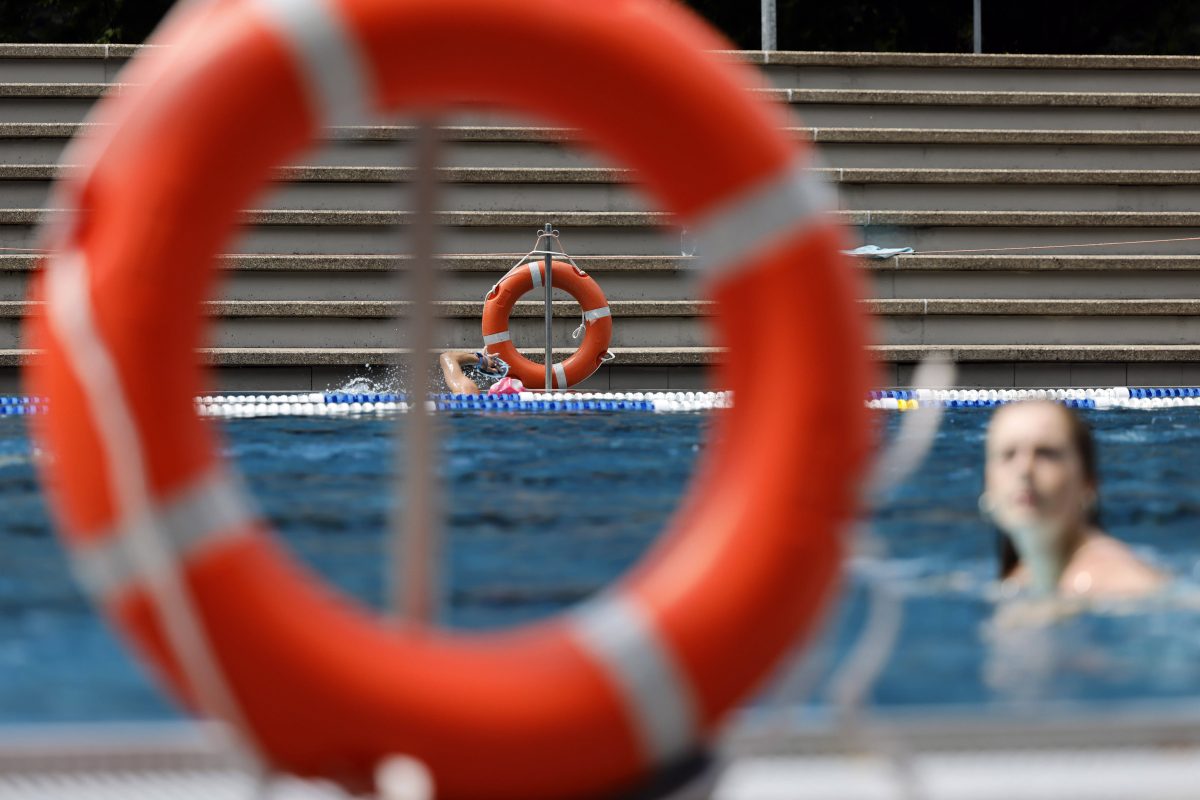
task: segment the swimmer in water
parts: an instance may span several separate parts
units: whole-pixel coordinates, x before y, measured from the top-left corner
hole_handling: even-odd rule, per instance
[[[462,394],[477,394],[488,391],[508,375],[509,365],[496,356],[481,352],[449,351],[441,355],[439,359],[445,381],[451,392]]]
[[[1002,406],[989,423],[986,444],[985,489],[979,501],[981,511],[1002,530],[1000,576],[1006,586],[1029,587],[1043,595],[1113,597],[1134,597],[1149,594],[1164,585],[1166,577],[1136,556],[1126,545],[1101,530],[1098,512],[1098,481],[1094,442],[1087,424],[1066,406],[1048,401],[1034,401]]]

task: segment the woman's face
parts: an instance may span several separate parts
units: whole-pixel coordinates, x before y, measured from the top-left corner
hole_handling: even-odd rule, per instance
[[[1095,496],[1095,488],[1087,479],[1079,452],[1072,440],[1070,422],[1065,409],[1050,402],[1032,402],[1003,407],[993,417],[987,434],[985,480],[986,500],[995,523],[1007,532],[1027,531],[1055,537],[1083,526]]]

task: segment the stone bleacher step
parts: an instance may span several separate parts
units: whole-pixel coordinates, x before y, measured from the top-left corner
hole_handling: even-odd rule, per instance
[[[811,127],[960,127],[1023,128],[1195,130],[1200,119],[1200,92],[1168,92],[935,91],[903,89],[752,89],[767,99],[787,104]],[[87,83],[0,83],[0,122],[77,122],[83,120],[94,101],[108,93],[119,94],[129,89],[121,84]],[[465,111],[454,115],[458,124],[514,124],[515,116],[482,111]]]
[[[862,262],[871,275],[872,295],[877,298],[1022,299],[1036,298],[1070,300],[1113,299],[1188,299],[1200,297],[1200,255],[1056,255],[1044,254],[1014,255],[931,255],[917,254]]]
[[[1184,345],[1200,341],[1200,300],[997,300],[895,299],[864,301],[864,307],[875,317],[874,331],[880,343],[893,346],[1052,345]],[[207,314],[216,321],[208,336],[218,347],[383,347],[403,340],[404,329],[399,320],[409,315],[411,304],[405,301],[301,302],[215,301],[206,305]],[[713,345],[711,328],[703,321],[715,311],[711,302],[696,300],[610,301],[614,324],[613,347],[629,347],[652,341],[656,346],[689,348]],[[466,349],[480,346],[481,301],[444,301],[436,304],[435,313],[446,321],[440,326],[439,345]],[[514,342],[532,344],[542,341],[543,308],[539,301],[518,302],[508,324]],[[20,346],[19,322],[25,315],[41,313],[39,305],[19,301],[0,304],[0,347]],[[565,345],[581,320],[579,306],[572,301],[557,301],[553,307],[555,344]]]
[[[949,210],[901,210],[843,210],[831,212],[844,224],[862,226],[879,225],[925,227],[936,226],[961,227],[1094,227],[1100,225],[1135,227],[1193,227],[1200,224],[1200,211],[1178,212],[1068,212],[1022,211],[990,212]],[[332,226],[341,225],[369,227],[403,226],[411,222],[413,214],[407,211],[303,210],[272,210],[252,209],[243,213],[244,224],[268,226]],[[611,212],[563,212],[555,227],[615,226],[620,227],[661,226],[673,223],[673,214],[655,211]],[[545,219],[545,212],[530,211],[435,211],[436,224],[452,227],[526,226]],[[36,224],[47,218],[48,210],[34,208],[0,209],[0,225]]]
[[[1200,212],[1193,211],[942,211],[872,210],[840,212],[842,219],[858,227],[866,242],[883,247],[911,247],[919,253],[968,255],[1006,250],[1055,252],[1059,255],[1077,253],[1104,255],[1190,255],[1196,253],[1200,234]]]
[[[918,168],[818,167],[810,171],[834,183],[891,184],[1146,185],[1200,185],[1200,170],[1116,169],[966,168]],[[441,183],[526,184],[616,184],[637,183],[637,173],[633,169],[573,167],[511,167],[507,168],[445,167],[434,170]],[[274,176],[275,182],[350,183],[407,183],[415,180],[417,170],[413,167],[333,166],[306,166],[279,167]],[[50,164],[0,164],[0,180],[52,181],[76,168],[72,165]]]
[[[1189,87],[1200,60],[1190,56],[1079,56],[935,53],[809,52],[722,51],[714,55],[758,66],[775,85],[837,88],[942,87],[968,88],[1119,89],[1141,92]],[[136,45],[0,44],[0,81],[105,82],[113,80],[120,68],[143,48]]]
[[[870,277],[872,297],[883,299],[961,299],[990,298],[1000,300],[1190,299],[1200,297],[1200,255],[1164,256],[1142,255],[918,255],[881,259],[860,259],[855,262]],[[354,255],[230,255],[217,260],[225,268],[218,288],[227,300],[288,301],[317,301],[388,300],[405,295],[404,278],[398,284],[394,271],[407,271],[411,261],[408,256]],[[697,296],[699,287],[693,259],[679,256],[578,256],[575,261],[595,277],[609,300],[670,300]],[[441,276],[443,298],[476,301],[517,261],[515,256],[451,255],[436,259]],[[0,301],[24,300],[38,259],[30,254],[0,254]]]
[[[1200,170],[1151,170],[864,168],[816,168],[815,172],[839,187],[842,207],[852,209],[905,210],[959,209],[964,210],[1186,211],[1200,207]],[[436,170],[442,184],[437,201],[443,209],[465,211],[653,211],[657,206],[637,184],[637,174],[631,170],[595,168],[479,168],[445,167]],[[407,167],[362,167],[308,166],[277,169],[275,184],[262,206],[271,210],[326,210],[377,211],[409,207],[415,170]],[[0,189],[8,203],[30,208],[45,204],[52,180],[68,168],[49,164],[0,165]]]
[[[1147,346],[1139,345],[918,345],[874,345],[867,348],[883,363],[914,363],[931,355],[943,355],[957,362],[1031,362],[1031,366],[1046,363],[1153,364],[1157,362],[1192,364],[1200,376],[1200,344]],[[220,366],[297,366],[324,365],[359,366],[388,364],[411,351],[402,348],[202,348],[197,350],[205,363]],[[717,347],[633,347],[611,349],[619,364],[638,366],[706,366],[721,361],[728,351]],[[23,348],[0,348],[0,366],[15,367],[37,357],[39,351]],[[568,348],[554,348],[555,359],[568,356],[573,351]],[[541,354],[539,349],[522,348],[521,352],[532,359]],[[1094,385],[1126,385],[1122,382]],[[1132,385],[1155,385],[1135,381]]]
[[[406,273],[412,264],[409,256],[363,255],[232,255],[219,258],[217,263],[224,267],[219,287],[222,297],[232,300],[287,301],[320,300],[385,300],[403,296],[407,290],[404,278],[393,273]],[[610,299],[645,300],[667,300],[696,295],[694,259],[677,256],[621,256],[577,256],[574,261],[593,276]],[[435,259],[440,275],[440,293],[444,298],[477,300],[518,261],[518,256],[447,255]],[[0,300],[23,300],[28,295],[30,276],[37,270],[38,258],[31,254],[0,254]]]
[[[839,221],[859,227],[866,242],[886,247],[912,247],[918,251],[935,254],[953,250],[987,250],[1088,245],[1089,252],[1182,255],[1197,251],[1193,238],[1200,237],[1200,212],[1112,212],[855,210],[834,212]],[[523,212],[457,211],[437,213],[440,249],[448,252],[514,254],[527,253],[536,230],[549,220],[564,233],[564,241],[572,253],[596,255],[675,255],[681,252],[681,237],[672,215],[662,212]],[[409,212],[363,211],[258,211],[245,212],[246,226],[235,249],[249,253],[381,253],[407,250],[403,230],[413,217]],[[48,213],[38,209],[0,209],[0,248],[28,248],[33,240],[33,226]]]
[[[1098,107],[1131,108],[1200,108],[1200,92],[1100,91],[1077,92],[1065,91],[1010,91],[998,90],[976,91],[916,89],[822,88],[753,88],[748,90],[769,99],[792,104],[973,106]],[[130,84],[95,82],[0,82],[0,98],[32,98],[45,99],[72,98],[97,99],[108,94],[119,95],[137,88]]]
[[[1068,145],[1192,146],[1200,144],[1200,131],[1133,129],[1129,130],[999,129],[960,128],[791,126],[785,129],[795,138],[820,144],[837,143],[905,144]],[[448,142],[532,142],[538,144],[559,144],[583,141],[583,135],[576,129],[540,126],[444,125],[438,127],[440,140]],[[105,128],[103,124],[76,122],[57,123],[19,122],[1,122],[0,139],[69,139],[77,134]],[[416,140],[418,129],[410,125],[377,125],[328,128],[321,141],[332,142],[380,141],[389,142],[407,142]]]
[[[871,313],[881,315],[1028,315],[1054,316],[1200,315],[1200,299],[1062,299],[924,298],[880,299],[860,300]],[[289,317],[318,318],[325,317],[376,318],[406,315],[413,304],[407,300],[309,301],[272,301],[215,300],[204,303],[208,313],[215,317]],[[615,300],[608,303],[615,319],[627,317],[685,317],[710,316],[714,301],[689,299],[685,300]],[[484,305],[482,301],[460,300],[441,300],[433,302],[439,317],[480,319]],[[19,318],[41,307],[41,301],[0,301],[0,318]],[[556,298],[552,305],[554,317],[576,319],[580,314],[578,304],[572,299]],[[542,317],[542,300],[518,300],[512,313],[513,317]]]
[[[857,259],[856,264],[871,271],[994,272],[1061,272],[1091,271],[1115,273],[1134,271],[1188,272],[1200,269],[1200,255],[1001,255],[987,254],[949,255],[903,254],[882,259]],[[411,267],[410,255],[302,254],[229,254],[218,257],[218,265],[230,272],[388,272]],[[572,257],[588,272],[690,271],[695,259],[681,256],[580,255]],[[505,256],[485,254],[451,254],[434,257],[438,268],[446,272],[490,273],[507,271],[514,260]],[[0,272],[33,272],[39,270],[37,254],[0,254]]]
[[[393,363],[412,351],[404,348],[388,347],[209,347],[196,350],[205,363],[216,366],[253,366],[257,367],[330,365],[351,367],[380,366]],[[624,366],[704,366],[715,362],[723,351],[714,347],[627,347],[609,349]],[[0,348],[0,367],[14,367],[22,365],[38,357],[38,351],[26,348]],[[574,348],[553,348],[556,361],[574,353]],[[540,358],[541,349],[519,348],[522,354],[532,359]]]
[[[342,254],[229,254],[218,257],[218,264],[229,272],[314,272],[327,273],[356,272],[389,272],[411,267],[412,257],[408,255]],[[687,271],[695,259],[681,256],[614,255],[610,256],[582,255],[571,257],[587,272]],[[434,260],[439,270],[448,272],[493,273],[507,271],[515,262],[515,258],[486,254],[453,254],[436,256]],[[32,272],[38,269],[38,256],[31,254],[0,254],[0,272]]]
[[[1193,56],[1120,56],[843,52],[783,52],[729,52],[728,57],[757,65],[775,86],[841,89],[870,88],[876,89],[913,88],[971,90],[1020,89],[1066,91],[1188,91],[1194,88],[1200,60]]]
[[[1029,345],[1017,347],[1002,345],[870,346],[879,364],[880,378],[884,385],[911,385],[913,363],[932,355],[942,355],[959,363],[957,383],[962,387],[1063,386],[1167,386],[1200,385],[1200,346],[1086,345]],[[409,352],[398,348],[236,348],[202,348],[197,356],[215,369],[212,386],[216,390],[324,390],[339,387],[351,376],[387,377],[387,368]],[[706,367],[723,361],[728,355],[717,347],[638,347],[613,349],[616,360],[579,387],[586,390],[690,390],[707,388]],[[0,384],[7,392],[21,389],[15,368],[37,357],[35,350],[0,347]],[[554,358],[560,359],[570,354],[567,349],[555,349]],[[527,357],[540,359],[539,351],[522,350]]]
[[[832,167],[894,169],[923,167],[952,168],[1066,168],[1094,169],[1101,165],[1116,169],[1193,169],[1197,162],[1193,148],[1200,143],[1200,131],[970,129],[952,126],[942,127],[891,128],[887,127],[798,127],[790,130],[797,139],[816,140],[823,161]],[[560,128],[530,127],[453,126],[441,128],[442,158],[448,166],[500,169],[519,167],[603,167],[604,159],[578,140],[577,132]],[[394,167],[412,160],[408,149],[416,131],[408,125],[329,129],[326,139],[303,159],[314,165],[361,167]],[[70,136],[95,126],[72,123],[0,123],[0,164],[43,164],[57,161]]]

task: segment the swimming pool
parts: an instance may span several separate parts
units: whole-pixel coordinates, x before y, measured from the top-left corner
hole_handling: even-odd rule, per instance
[[[1178,577],[1171,594],[1139,605],[1084,610],[1051,624],[997,624],[993,540],[976,509],[985,411],[949,409],[930,458],[871,518],[888,555],[855,557],[842,598],[814,655],[818,679],[808,699],[818,708],[825,700],[829,674],[863,627],[866,579],[881,576],[905,597],[900,641],[870,694],[871,703],[886,709],[971,706],[1038,707],[1049,702],[1102,706],[1137,700],[1200,696],[1200,616],[1192,587],[1200,578],[1200,492],[1190,463],[1200,441],[1200,409],[1180,408],[1149,412],[1084,412],[1096,429],[1101,458],[1104,520],[1111,531]],[[553,612],[596,591],[635,560],[668,519],[697,459],[710,418],[703,414],[577,414],[487,415],[445,415],[447,435],[443,468],[448,495],[449,546],[444,601],[447,623],[472,629],[511,624]],[[0,723],[167,719],[177,714],[130,659],[74,586],[40,500],[22,418],[4,418],[0,428]],[[226,421],[228,455],[239,463],[259,501],[297,554],[343,591],[377,607],[385,594],[381,554],[389,506],[394,420],[373,418],[276,418]],[[900,415],[880,411],[876,418],[891,431]]]

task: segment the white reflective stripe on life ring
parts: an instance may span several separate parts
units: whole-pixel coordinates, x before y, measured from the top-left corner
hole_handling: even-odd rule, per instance
[[[568,383],[564,365],[555,363],[553,366],[553,371],[556,382],[556,388],[563,389],[568,388]]]
[[[586,324],[587,323],[593,322],[601,318],[611,316],[611,312],[609,306],[606,306],[595,309],[586,311],[583,314],[583,318]]]
[[[542,281],[541,270],[538,264],[534,262],[530,262],[527,266],[532,279],[533,288],[538,288],[542,286]]]
[[[818,220],[837,206],[836,193],[824,178],[797,160],[781,173],[722,203],[694,223],[699,245],[698,264],[709,279],[716,279],[745,262],[754,254],[773,245],[798,227]]]
[[[511,340],[510,331],[506,330],[492,334],[484,335],[483,340],[485,345],[492,345]]]
[[[318,125],[324,126],[361,125],[370,121],[375,87],[362,52],[338,11],[329,0],[252,0],[263,19],[290,48]]]
[[[217,468],[160,503],[151,512],[153,520],[125,522],[98,536],[90,537],[91,543],[76,548],[71,555],[76,575],[92,597],[100,601],[111,600],[124,591],[138,585],[140,576],[133,550],[136,537],[134,526],[151,523],[162,536],[170,558],[177,564],[184,562],[213,543],[246,535],[261,518],[253,508],[246,495],[223,469]]]
[[[238,731],[248,731],[238,700],[226,682],[199,617],[157,518],[137,422],[123,388],[116,360],[96,325],[89,280],[90,270],[85,252],[70,248],[54,255],[47,261],[45,285],[46,312],[50,328],[59,341],[67,368],[75,374],[97,433],[111,487],[110,497],[133,570],[145,585],[161,621],[165,639],[195,690],[200,706],[225,717]],[[258,742],[247,739],[243,744],[257,750]]]
[[[690,686],[670,651],[664,646],[646,610],[625,594],[608,592],[586,603],[569,614],[570,630],[574,637],[605,669],[619,690],[625,711],[638,736],[645,756],[654,763],[667,763],[688,753],[696,744],[697,714]]]

